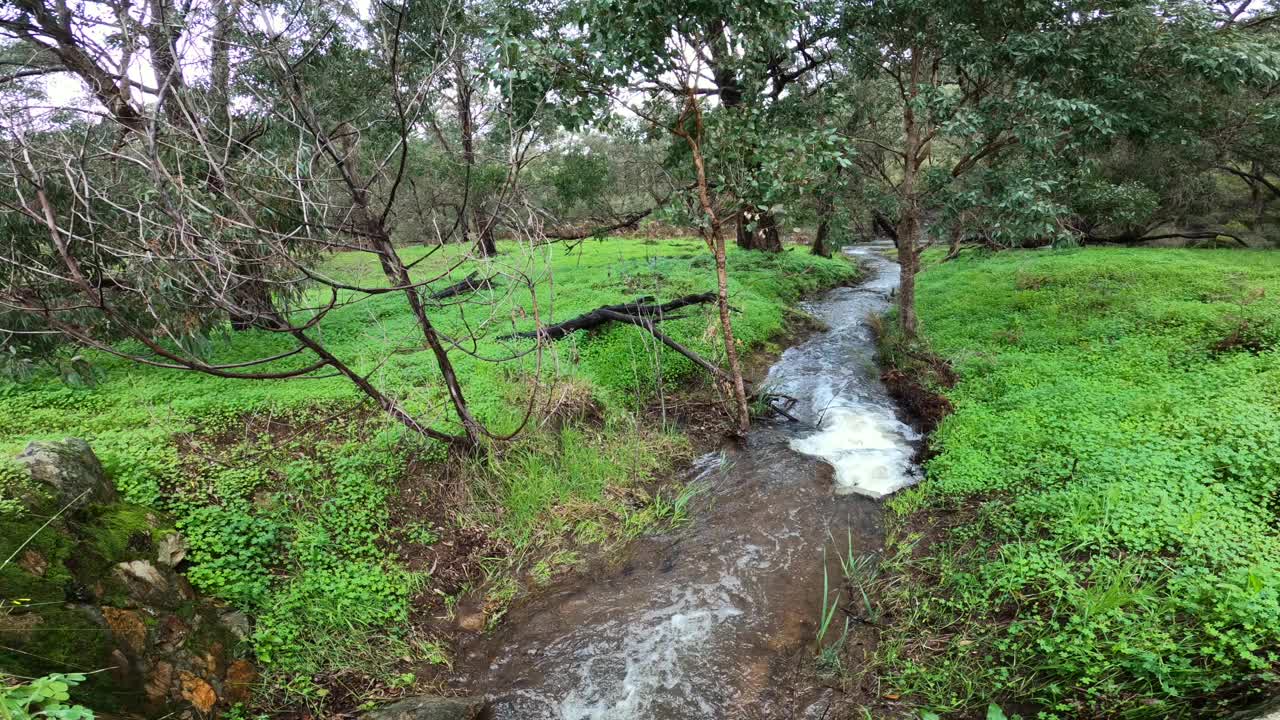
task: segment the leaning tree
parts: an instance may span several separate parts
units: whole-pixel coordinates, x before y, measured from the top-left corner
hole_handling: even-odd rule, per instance
[[[441,77],[457,71],[456,13],[446,4],[380,3],[364,16],[354,4],[310,9],[303,14],[268,2],[250,7],[233,0],[177,5],[161,0],[138,6],[129,2],[69,3],[23,0],[0,11],[0,30],[33,56],[31,71],[66,74],[80,80],[94,102],[41,100],[7,106],[0,127],[0,195],[16,238],[0,261],[0,300],[9,315],[27,318],[13,333],[54,335],[141,363],[232,378],[275,379],[341,375],[403,425],[427,437],[466,446],[493,434],[471,411],[450,352],[474,352],[438,329],[431,287],[469,257],[461,254],[444,269],[417,277],[392,242],[415,134],[440,98]],[[422,348],[435,358],[443,407],[429,419],[406,408],[393,390],[377,387],[368,369],[354,367],[330,350],[317,326],[336,308],[385,294],[398,294],[408,306]],[[271,333],[274,350],[233,362],[218,362],[203,341],[209,331],[227,322]],[[366,253],[381,268],[382,282],[361,285],[328,276],[315,261],[336,250]]]

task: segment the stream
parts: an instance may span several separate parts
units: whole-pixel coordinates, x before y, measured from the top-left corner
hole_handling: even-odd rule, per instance
[[[766,381],[773,391],[799,399],[792,411],[803,423],[765,422],[754,427],[744,444],[700,457],[688,472],[701,489],[689,524],[670,533],[638,540],[621,568],[549,593],[511,612],[497,635],[466,649],[457,666],[467,690],[488,696],[493,720],[627,720],[823,718],[832,704],[831,691],[808,685],[803,668],[811,657],[822,603],[824,559],[834,568],[832,587],[839,583],[835,559],[852,542],[854,554],[876,553],[883,542],[879,498],[915,481],[917,470],[910,463],[918,435],[896,417],[893,403],[879,380],[868,316],[885,311],[898,281],[898,266],[880,254],[888,245],[873,244],[844,249],[868,271],[857,287],[835,289],[802,306],[830,327],[782,353]]]

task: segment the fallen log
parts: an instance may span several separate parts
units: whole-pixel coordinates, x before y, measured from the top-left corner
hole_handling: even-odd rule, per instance
[[[710,373],[715,377],[722,380],[726,378],[724,371],[660,331],[656,327],[653,317],[642,315],[630,315],[611,310],[603,310],[604,317],[617,321],[636,325],[648,331],[655,339],[689,359]]]
[[[717,296],[712,292],[684,296],[664,304],[654,304],[654,298],[650,296],[642,297],[626,303],[601,307],[560,323],[533,330],[508,334],[499,338],[501,340],[524,338],[539,338],[552,341],[559,340],[579,330],[592,329],[611,321],[618,321],[636,324],[636,320],[646,318],[656,323],[669,318],[669,313],[688,306],[714,302]]]
[[[653,213],[659,206],[655,206],[650,208],[625,215],[587,229],[571,228],[546,230],[543,234],[549,240],[580,240],[597,237],[602,237],[615,230],[634,228],[639,222]]]
[[[461,281],[448,286],[430,295],[431,299],[444,299],[480,289],[488,289],[492,287],[491,278],[477,279],[478,275],[478,271],[474,271]]]
[[[1087,234],[1082,238],[1085,244],[1111,244],[1134,245],[1150,241],[1166,239],[1213,240],[1220,236],[1226,237],[1245,248],[1250,247],[1247,241],[1234,233],[1225,229],[1174,231],[1156,234],[1134,233],[1129,233],[1113,236],[1100,236]]]
[[[609,322],[616,322],[634,325],[643,329],[662,344],[675,351],[706,371],[722,386],[730,381],[724,370],[659,330],[656,324],[665,319],[673,319],[671,312],[688,306],[712,302],[716,299],[715,293],[709,292],[685,296],[664,304],[655,304],[652,296],[641,297],[628,303],[604,306],[561,323],[535,330],[505,335],[498,339],[539,338],[551,341],[559,340],[579,330],[591,329]],[[768,409],[793,422],[803,422],[789,412],[796,399],[784,395],[764,392],[751,394],[753,400],[762,400]]]

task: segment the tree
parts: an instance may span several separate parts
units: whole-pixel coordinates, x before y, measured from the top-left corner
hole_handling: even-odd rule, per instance
[[[1124,186],[1102,183],[1088,157],[1119,137],[1139,137],[1145,129],[1177,127],[1170,116],[1191,113],[1184,99],[1173,98],[1187,87],[1239,88],[1257,77],[1273,77],[1272,54],[1231,25],[1223,25],[1206,6],[1180,2],[1131,2],[1043,4],[901,0],[891,3],[868,2],[848,6],[845,15],[845,47],[861,61],[869,79],[876,74],[887,79],[900,128],[892,145],[872,136],[857,141],[870,151],[887,153],[896,160],[899,178],[882,172],[883,183],[892,190],[898,215],[896,230],[902,274],[898,322],[905,337],[916,337],[915,280],[921,253],[937,237],[979,236],[996,245],[1015,245],[1039,238],[1052,242],[1072,237],[1070,196],[1087,185],[1123,195]],[[1187,86],[1169,84],[1170,72],[1188,80]]]
[[[732,210],[739,247],[776,252],[782,249],[776,212],[785,190],[781,180],[769,171],[787,140],[806,133],[806,124],[791,122],[791,105],[800,94],[812,89],[816,76],[832,56],[835,11],[827,0],[736,2],[719,2],[677,5],[636,0],[593,0],[577,3],[577,18],[598,47],[608,47],[611,68],[629,67],[636,73],[632,91],[682,97],[685,92],[662,69],[681,60],[673,53],[686,52],[701,65],[702,73],[693,80],[694,94],[717,103],[704,106],[705,127],[710,131],[704,151],[717,162],[712,180],[717,194],[737,199]]]
[[[381,4],[369,20],[348,6],[313,12],[285,26],[244,13],[238,4],[193,5],[179,16],[161,0],[139,10],[126,3],[105,5],[112,13],[101,17],[98,6],[68,8],[30,1],[0,16],[0,28],[85,82],[100,108],[66,105],[49,114],[36,105],[7,108],[3,124],[3,203],[14,213],[20,241],[0,261],[5,306],[39,321],[38,333],[49,333],[142,363],[242,379],[283,379],[336,371],[407,428],[450,444],[473,445],[490,433],[471,413],[448,351],[460,345],[435,329],[426,290],[449,273],[415,279],[391,240],[414,135],[453,59],[456,40],[445,12],[410,17],[408,4]],[[425,348],[433,354],[454,419],[438,427],[411,414],[395,397],[329,351],[315,328],[333,308],[385,293],[399,293],[408,305]],[[245,361],[223,364],[207,358],[205,335],[222,317],[266,330],[281,339],[276,351]],[[387,284],[363,287],[328,278],[312,261],[336,249],[368,253],[377,259]],[[143,27],[156,87],[138,86],[134,31]],[[200,92],[187,70],[205,67],[206,58],[176,53],[180,36],[186,48],[207,48],[212,92]],[[96,41],[107,31],[127,39],[113,47]],[[122,336],[140,344],[141,352],[114,343]],[[229,54],[238,55],[233,79]]]

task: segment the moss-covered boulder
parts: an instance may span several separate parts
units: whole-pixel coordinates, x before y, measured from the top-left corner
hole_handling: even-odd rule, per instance
[[[33,480],[51,489],[60,504],[82,507],[92,503],[107,503],[116,500],[116,489],[107,479],[101,463],[89,445],[83,440],[76,438],[69,438],[60,441],[32,442],[14,459],[26,468]]]
[[[220,619],[225,610],[196,596],[181,571],[181,541],[170,518],[156,510],[117,501],[91,450],[74,442],[29,447],[19,459],[37,483],[51,492],[25,494],[29,504],[15,511],[0,507],[0,557],[14,557],[0,568],[0,670],[34,678],[52,672],[93,672],[76,691],[75,701],[108,715],[156,717],[175,711],[194,711],[207,718],[246,699],[257,676],[251,664],[235,657],[239,639]]]

